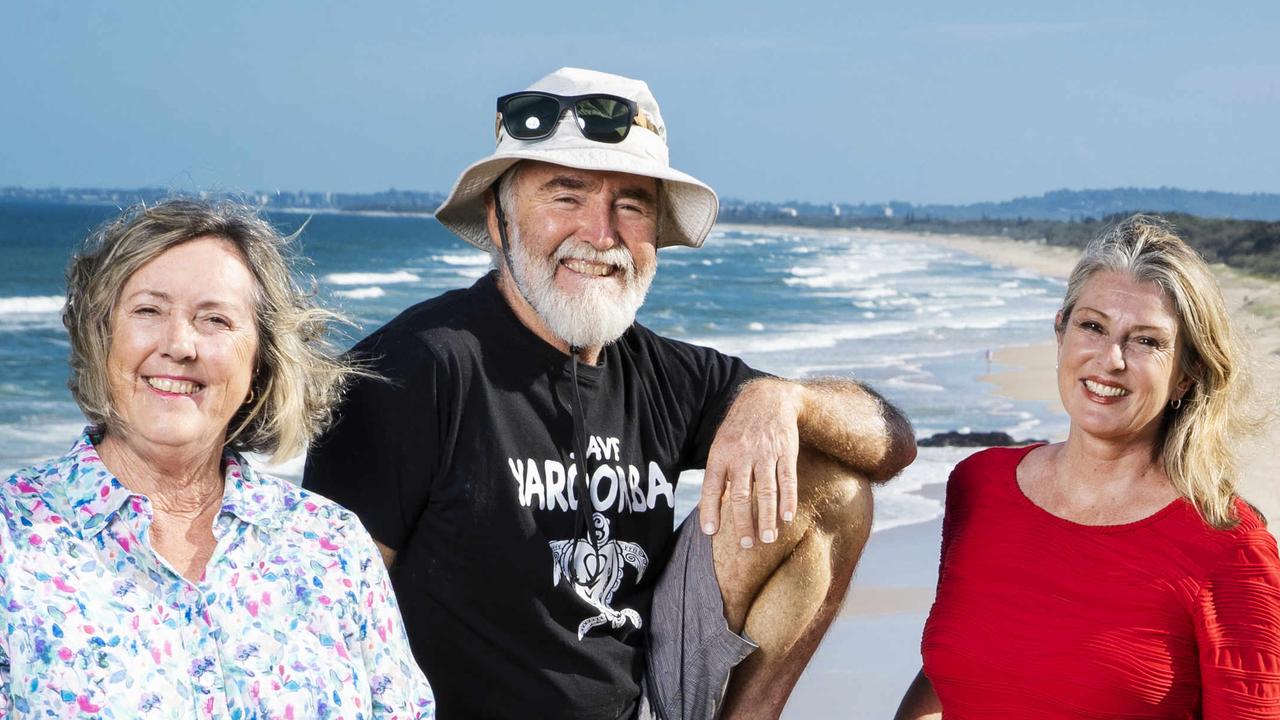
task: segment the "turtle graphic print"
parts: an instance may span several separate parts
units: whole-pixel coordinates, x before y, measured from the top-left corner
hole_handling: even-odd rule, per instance
[[[636,569],[636,583],[641,579],[649,563],[648,556],[639,544],[612,539],[610,535],[610,520],[600,513],[592,513],[591,538],[576,540],[554,540],[549,543],[553,558],[553,584],[558,586],[562,580],[572,585],[574,592],[598,612],[585,619],[578,626],[578,639],[582,640],[591,629],[606,624],[613,629],[620,628],[629,621],[638,629],[644,624],[638,613],[629,607],[617,611],[609,605],[622,582],[626,564]]]

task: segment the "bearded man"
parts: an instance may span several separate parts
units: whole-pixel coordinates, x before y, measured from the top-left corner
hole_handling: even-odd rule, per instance
[[[436,218],[465,240],[492,253],[494,270],[469,289],[450,292],[407,310],[353,348],[377,375],[352,387],[340,418],[309,456],[305,485],[356,510],[385,553],[415,655],[436,691],[440,718],[776,718],[842,599],[871,525],[870,481],[886,481],[914,458],[914,441],[907,420],[875,394],[851,381],[785,381],[753,371],[737,358],[658,336],[634,321],[656,269],[659,246],[703,244],[719,208],[711,188],[669,166],[662,116],[645,82],[567,67],[498,102],[497,151],[464,171]],[[706,467],[700,507],[674,532],[674,486],[681,470]]]

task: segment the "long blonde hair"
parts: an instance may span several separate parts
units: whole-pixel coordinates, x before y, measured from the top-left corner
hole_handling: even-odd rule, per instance
[[[1238,462],[1234,447],[1241,433],[1257,429],[1262,419],[1251,410],[1252,376],[1247,349],[1233,329],[1218,283],[1202,257],[1179,237],[1170,223],[1158,216],[1136,214],[1109,228],[1091,242],[1070,275],[1059,321],[1065,325],[1086,281],[1097,271],[1123,272],[1141,282],[1152,282],[1161,287],[1175,307],[1184,348],[1180,368],[1193,382],[1178,408],[1166,407],[1162,430],[1161,460],[1176,491],[1193,504],[1208,525],[1226,530],[1238,522],[1234,506],[1238,476]]]

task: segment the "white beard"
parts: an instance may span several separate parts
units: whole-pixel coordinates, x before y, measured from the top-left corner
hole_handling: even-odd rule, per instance
[[[604,346],[616,340],[634,323],[636,313],[644,301],[656,270],[653,265],[643,272],[638,271],[630,252],[620,246],[601,251],[588,244],[569,239],[562,242],[551,259],[535,257],[521,241],[515,222],[508,225],[511,273],[517,288],[554,335],[572,347],[587,348]],[[613,275],[588,282],[580,294],[568,294],[555,284],[555,275],[562,259],[573,258],[612,265],[616,268]]]

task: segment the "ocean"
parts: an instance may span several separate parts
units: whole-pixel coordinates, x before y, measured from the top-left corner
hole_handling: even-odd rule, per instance
[[[1065,434],[1065,421],[1039,403],[1011,401],[977,378],[1001,367],[989,360],[991,350],[1048,340],[1063,282],[996,265],[954,250],[873,231],[796,231],[717,227],[702,249],[670,248],[660,250],[658,274],[638,320],[659,333],[741,356],[754,367],[787,377],[849,376],[869,384],[909,414],[920,438],[945,430],[1002,430],[1018,438],[1054,438]],[[59,317],[67,259],[91,229],[119,212],[105,206],[0,204],[0,474],[64,453],[85,424],[66,387],[68,342]],[[342,332],[337,343],[344,347],[415,302],[471,283],[489,269],[489,256],[460,241],[430,217],[278,213],[268,217],[285,234],[298,231],[299,271],[314,279],[322,299],[349,315],[357,325]],[[919,460],[899,479],[877,489],[876,531],[940,517],[943,505],[921,489],[945,482],[951,466],[969,453],[965,449],[922,449]],[[677,493],[678,510],[696,504],[699,476],[690,473]],[[289,478],[299,476],[300,459],[270,469]]]

